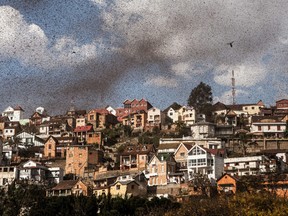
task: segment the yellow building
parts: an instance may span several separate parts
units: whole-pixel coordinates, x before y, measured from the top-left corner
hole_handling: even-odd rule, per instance
[[[140,186],[135,180],[132,180],[128,181],[117,181],[113,184],[111,185],[110,189],[110,193],[112,197],[116,197],[118,196],[123,198],[127,196],[128,197],[135,196],[139,196],[143,195],[142,192],[142,190],[140,190]]]

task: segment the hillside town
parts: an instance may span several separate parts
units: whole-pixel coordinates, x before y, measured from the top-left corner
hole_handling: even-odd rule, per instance
[[[276,100],[275,105],[268,107],[260,100],[254,103],[246,104],[226,104],[219,102],[212,105],[210,113],[197,112],[194,107],[180,104],[174,102],[164,110],[154,107],[147,99],[127,99],[119,109],[109,106],[88,110],[69,108],[66,113],[52,116],[44,107],[38,107],[28,118],[24,118],[24,109],[20,106],[10,106],[3,110],[0,120],[1,141],[0,156],[0,186],[4,188],[15,182],[25,182],[29,184],[44,185],[48,197],[69,195],[127,197],[135,196],[146,197],[172,197],[180,201],[189,195],[212,192],[207,190],[208,185],[215,188],[219,194],[235,194],[244,179],[258,177],[263,185],[269,189],[271,173],[281,177],[281,181],[273,181],[273,187],[277,186],[277,195],[286,196],[288,181],[286,174],[288,170],[288,99]]]

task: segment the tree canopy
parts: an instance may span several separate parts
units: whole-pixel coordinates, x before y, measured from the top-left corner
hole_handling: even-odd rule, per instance
[[[212,95],[212,90],[210,86],[202,82],[200,82],[200,84],[192,90],[189,97],[187,101],[188,106],[190,106],[194,107],[195,111],[198,113],[202,113],[208,115],[209,115],[212,107],[213,96]]]

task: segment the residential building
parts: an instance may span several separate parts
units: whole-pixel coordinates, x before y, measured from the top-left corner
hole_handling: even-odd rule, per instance
[[[89,111],[87,115],[88,123],[92,125],[93,125],[94,130],[104,130],[102,129],[113,127],[118,123],[117,118],[116,116],[111,113],[106,109],[93,109]]]
[[[3,138],[7,140],[8,139],[12,138],[13,137],[21,131],[21,127],[19,122],[15,121],[9,121],[11,122],[6,122],[4,123]]]
[[[91,145],[71,145],[67,148],[66,155],[66,161],[65,174],[69,174],[70,173],[80,177],[83,177],[86,170],[90,170],[91,167],[94,168],[102,163],[103,155],[104,155],[102,150],[95,149],[95,147]]]
[[[194,139],[200,139],[211,138],[215,137],[215,129],[216,125],[212,123],[206,122],[198,122],[200,123],[196,123],[192,125],[191,124],[191,129],[192,135]]]
[[[122,124],[124,125],[131,126],[131,127],[133,130],[133,132],[141,132],[146,128],[147,118],[147,112],[143,110],[139,111],[133,113],[130,113],[129,115],[122,117]]]
[[[250,175],[255,175],[267,173],[276,171],[277,167],[275,160],[271,160],[267,157],[265,155],[261,155],[259,156],[249,156],[243,157],[225,158],[224,161],[224,171],[229,174],[233,176],[235,175],[239,176]]]
[[[76,119],[76,123],[75,127],[77,128],[78,127],[84,127],[88,124],[87,123],[86,115],[84,116],[78,116]]]
[[[139,144],[137,145],[128,145],[125,149],[120,155],[120,169],[123,170],[131,169],[138,170],[144,170],[152,156],[154,155],[156,151],[154,146],[153,144],[149,144],[141,145],[143,144]]]
[[[284,133],[286,129],[286,121],[288,120],[288,116],[253,116],[251,120],[251,128],[250,132],[254,134],[258,134],[260,133],[264,135],[264,137],[269,138],[280,138],[284,137]]]
[[[39,132],[42,137],[48,137],[51,135],[55,137],[59,137],[64,136],[62,135],[68,133],[73,130],[72,129],[68,124],[66,120],[66,119],[58,118],[56,118],[52,119],[48,120],[50,121],[45,121],[39,125]]]
[[[63,181],[64,171],[61,167],[48,167],[48,172],[47,177],[46,177],[49,184],[55,184],[55,183],[57,184],[62,181]]]
[[[179,117],[179,112],[178,112],[181,107],[182,109],[182,106],[175,102],[173,104],[166,108],[163,112],[170,120],[171,118],[172,123],[174,123],[180,120]]]
[[[45,141],[36,135],[34,134],[32,134],[24,131],[19,133],[16,136],[16,138],[19,143],[20,144],[26,147],[37,146],[44,146],[44,143]]]
[[[180,183],[181,181],[181,175],[175,175],[176,173],[177,164],[172,154],[162,154],[160,155],[154,155],[151,159],[148,164],[146,176],[149,180],[148,183],[149,186],[166,185],[170,183]]]
[[[2,112],[2,116],[5,116],[9,118],[9,121],[17,121],[19,122],[22,118],[23,120],[24,110],[19,106],[18,106],[14,108],[13,108],[10,106],[8,107]]]
[[[110,193],[112,197],[122,197],[122,198],[134,196],[140,196],[141,194],[141,190],[139,190],[140,186],[135,180],[130,180],[128,181],[117,181],[113,184],[110,187]]]
[[[79,144],[80,143],[84,143],[84,145],[87,141],[88,136],[89,137],[88,133],[90,133],[94,132],[93,127],[92,125],[88,125],[86,126],[78,126],[74,129],[74,133],[75,137],[79,138],[78,139]]]
[[[117,179],[114,183],[110,185],[110,192],[112,196],[112,197],[119,196],[125,198],[123,197],[129,196],[127,197],[136,196],[146,196],[147,192],[147,180],[144,174],[139,172],[137,173],[128,173],[124,174],[124,173],[117,177]]]
[[[188,154],[189,150],[193,147],[194,144],[186,144],[180,143],[175,151],[174,156],[175,160],[177,163],[177,169],[178,167],[179,171],[183,171],[183,172],[187,173],[187,162]]]
[[[149,130],[151,130],[155,127],[159,127],[157,128],[161,129],[161,125],[164,121],[164,115],[160,109],[155,107],[150,108],[147,112],[147,129]]]
[[[231,176],[230,174],[224,173],[217,181],[217,190],[219,193],[230,194],[234,194],[236,193],[239,186],[241,184],[239,180],[236,176]]]
[[[276,101],[276,108],[279,109],[288,109],[288,99],[283,99]]]
[[[18,169],[19,171],[19,179],[22,180],[27,180],[32,182],[36,182],[38,183],[43,182],[46,180],[46,176],[48,169],[47,167],[37,162],[35,162],[31,160],[25,162],[21,165],[20,165]]]
[[[90,195],[91,192],[89,191],[91,190],[83,181],[79,180],[64,180],[62,181],[54,187],[53,188],[46,191],[46,196],[71,196],[69,195],[79,196],[81,195],[86,196]]]
[[[18,168],[15,166],[0,166],[0,187],[3,186],[10,184],[15,180],[18,179]]]
[[[44,157],[49,158],[65,158],[66,156],[66,149],[68,145],[62,144],[59,143],[58,139],[52,136],[49,136],[47,140],[45,141],[44,148]]]
[[[197,119],[195,118],[197,117],[195,109],[192,107],[187,106],[185,107],[186,106],[182,107],[183,112],[182,113],[182,120],[185,124],[186,126],[190,126],[194,124],[195,124]]]
[[[38,128],[42,123],[43,122],[46,120],[50,121],[50,117],[49,117],[44,109],[44,108],[37,108],[36,111],[33,113],[29,119],[29,125],[32,126],[36,126]],[[37,110],[38,109],[38,112]]]
[[[194,179],[194,174],[198,174],[207,175],[207,176],[211,181],[215,183],[218,178],[222,175],[224,166],[224,159],[225,151],[222,149],[209,149],[202,147],[197,144],[196,144],[189,150],[187,160],[188,179]]]

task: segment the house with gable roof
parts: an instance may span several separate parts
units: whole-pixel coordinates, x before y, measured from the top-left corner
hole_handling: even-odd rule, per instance
[[[202,147],[197,144],[195,144],[189,151],[188,153],[187,162],[188,178],[193,180],[194,174],[199,174],[206,175],[211,181],[215,181],[223,174],[224,168],[224,156],[225,152],[224,149],[209,149]]]
[[[137,145],[130,145],[126,146],[125,150],[120,154],[120,169],[123,170],[132,169],[141,170],[145,170],[146,167],[149,161],[156,152],[155,148],[153,144],[139,144]]]
[[[10,121],[17,121],[19,122],[22,118],[23,120],[24,110],[19,106],[15,106],[17,107],[13,108],[10,106],[8,107],[2,112],[2,116],[4,116],[8,117]]]
[[[16,136],[16,137],[18,140],[18,142],[24,146],[28,147],[29,145],[29,147],[34,146],[44,146],[44,140],[37,136],[38,135],[32,134],[24,131],[19,133]]]
[[[189,150],[193,147],[194,144],[188,144],[180,143],[174,154],[175,161],[177,162],[177,167],[179,170],[187,173],[187,159]]]
[[[25,162],[19,166],[19,179],[22,180],[27,180],[40,183],[46,180],[46,175],[48,171],[48,168],[37,162],[30,160],[26,162]]]
[[[46,196],[68,196],[72,195],[77,196],[83,195],[84,196],[89,196],[91,193],[91,188],[82,181],[80,180],[64,180],[60,182],[57,185],[51,189],[46,190]]]
[[[183,176],[183,173],[177,173],[177,163],[174,158],[173,154],[162,154],[160,155],[154,155],[149,162],[148,165],[146,172],[148,172],[144,175],[149,179],[148,184],[149,186],[166,185],[170,183],[180,183]]]
[[[217,191],[220,193],[231,194],[235,194],[239,188],[239,187],[241,184],[240,180],[235,176],[231,176],[230,174],[224,173],[221,177],[217,179]]]
[[[171,119],[174,124],[176,122],[179,121],[179,115],[178,111],[182,106],[175,102],[172,104],[163,111],[163,112],[167,117]]]
[[[17,121],[8,121],[10,122],[5,122],[4,125],[3,134],[3,138],[7,140],[8,139],[12,138],[13,137],[21,131],[21,126],[19,122]]]
[[[44,157],[51,158],[57,158],[55,157],[65,158],[66,156],[66,149],[67,145],[59,145],[59,144],[58,140],[54,137],[53,136],[49,136],[45,142],[44,147]]]

